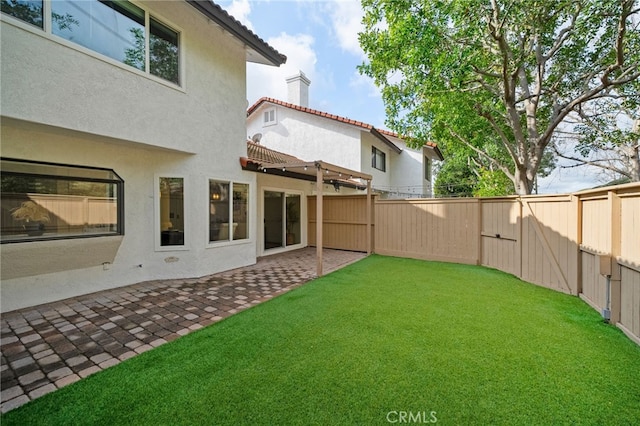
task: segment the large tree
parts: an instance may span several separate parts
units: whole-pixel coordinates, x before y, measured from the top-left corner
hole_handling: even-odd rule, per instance
[[[390,127],[413,141],[434,140],[441,144],[462,144],[503,172],[513,181],[516,194],[531,194],[536,176],[548,161],[549,147],[557,131],[567,118],[588,103],[608,96],[640,78],[640,41],[637,0],[475,0],[363,0],[365,30],[360,34],[360,42],[369,60],[359,68],[381,87]]]
[[[615,181],[640,181],[640,82],[636,85],[627,86],[627,91],[618,92],[609,97],[593,101],[584,108],[575,113],[573,126],[568,129],[565,137],[558,137],[554,144],[555,151],[561,157],[570,161],[569,165],[563,165],[564,168],[585,166],[586,165],[598,168],[602,171],[602,181],[606,182]]]

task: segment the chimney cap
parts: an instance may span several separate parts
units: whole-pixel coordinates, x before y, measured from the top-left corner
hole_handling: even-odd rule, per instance
[[[290,76],[286,78],[286,82],[289,83],[293,82],[297,80],[300,80],[307,85],[310,85],[311,83],[310,79],[300,70],[297,74]]]

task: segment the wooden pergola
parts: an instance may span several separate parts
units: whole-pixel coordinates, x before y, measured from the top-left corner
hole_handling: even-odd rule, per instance
[[[251,169],[247,163],[254,163],[254,171],[260,171],[281,176],[312,181],[316,181],[316,246],[317,262],[316,269],[318,278],[323,275],[323,184],[329,184],[363,188],[366,181],[367,199],[367,256],[371,251],[372,232],[371,213],[371,187],[372,175],[348,169],[322,161],[307,162],[290,157],[292,161],[273,163],[244,158],[240,160],[244,169]]]

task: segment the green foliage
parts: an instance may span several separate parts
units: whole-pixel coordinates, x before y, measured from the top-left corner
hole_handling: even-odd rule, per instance
[[[477,185],[473,195],[477,197],[487,197],[511,195],[515,194],[512,181],[501,171],[496,171],[485,169],[480,172]]]
[[[434,195],[437,197],[469,197],[473,196],[475,187],[477,183],[477,177],[468,163],[469,157],[472,153],[462,147],[460,151],[442,152],[446,160],[439,169],[434,184]]]
[[[472,150],[476,158],[490,162],[493,170],[500,170],[512,180],[517,193],[529,193],[539,169],[552,164],[543,156],[558,127],[570,113],[589,101],[609,94],[612,87],[624,87],[640,77],[640,44],[637,25],[633,20],[637,5],[635,1],[601,0],[510,1],[428,0],[401,1],[363,0],[365,30],[360,36],[360,43],[370,61],[359,68],[361,72],[371,77],[381,89],[387,111],[389,127],[415,141],[432,140],[444,146],[463,144]]]
[[[640,348],[615,327],[602,322],[600,315],[578,298],[525,283],[508,274],[482,267],[373,256],[286,294],[44,396],[2,416],[2,425],[105,425],[206,424],[323,425],[386,424],[389,411],[434,411],[439,423],[457,425],[480,424],[636,424],[640,418],[640,381],[636,380],[640,365]]]

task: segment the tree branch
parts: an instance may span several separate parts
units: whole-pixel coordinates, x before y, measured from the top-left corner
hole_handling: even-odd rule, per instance
[[[464,138],[447,126],[447,130],[448,130],[450,134],[479,155],[487,159],[491,163],[505,173],[510,179],[515,180],[514,176],[507,167],[498,162],[497,160],[490,156],[485,152],[476,147],[470,143]]]

